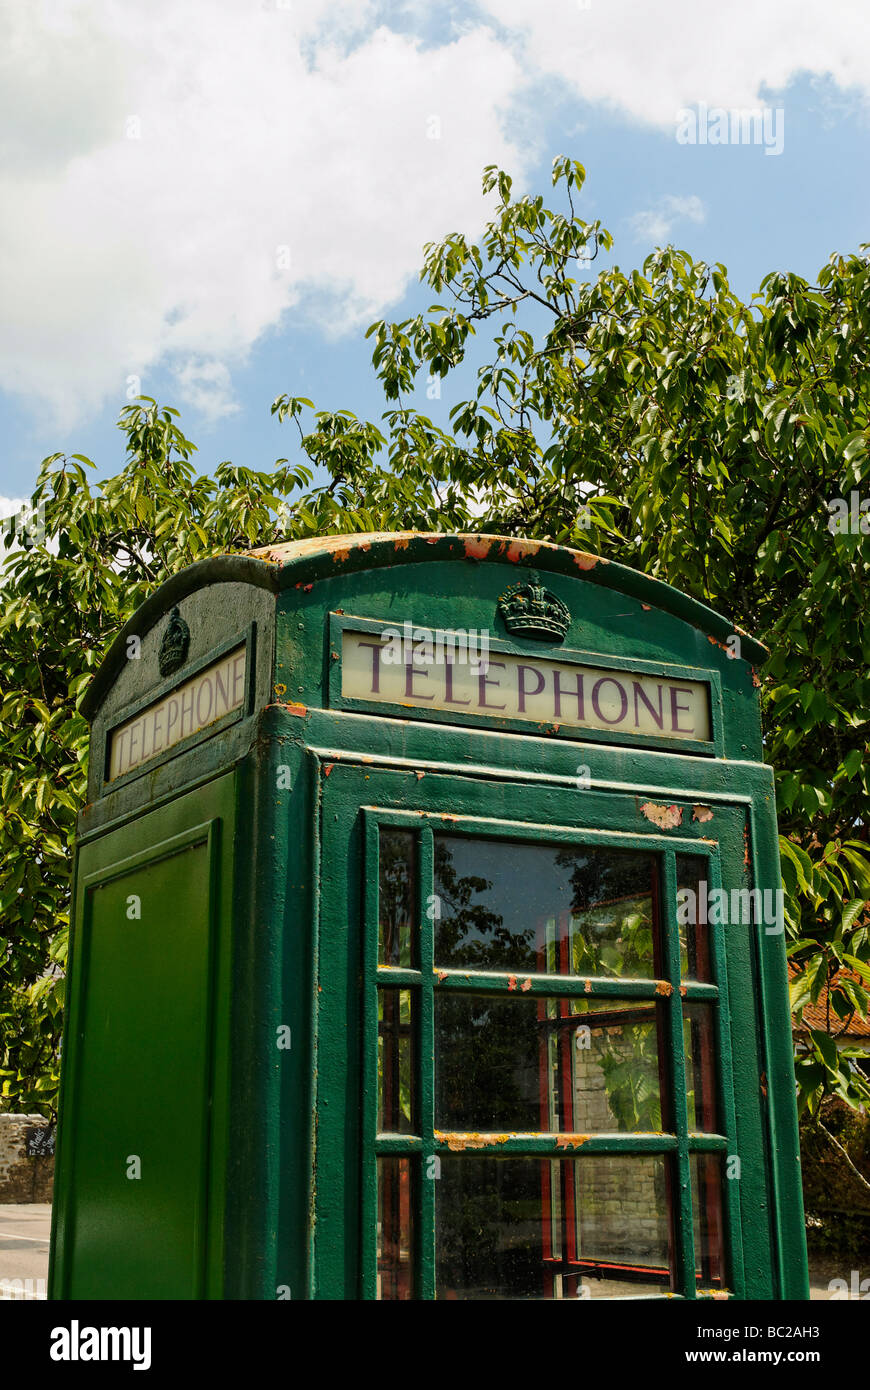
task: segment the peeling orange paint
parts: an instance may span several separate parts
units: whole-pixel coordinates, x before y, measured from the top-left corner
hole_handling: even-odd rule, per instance
[[[333,769],[334,765],[332,762],[324,766],[324,776],[328,777]]]
[[[275,694],[280,700],[280,696],[285,695],[288,687],[284,684],[275,684],[274,689]]]
[[[447,1143],[449,1149],[454,1152],[459,1152],[469,1149],[481,1149],[504,1144],[513,1136],[509,1134],[481,1134],[476,1132],[466,1133],[448,1133],[435,1130],[434,1135],[436,1141]]]
[[[751,675],[753,686],[759,689],[762,683],[756,672],[754,668],[750,668],[751,670]]]
[[[491,547],[491,541],[474,538],[465,539],[464,546],[465,553],[467,558],[476,559],[484,559],[488,554]]]
[[[508,546],[506,552],[506,557],[509,562],[514,563],[518,563],[537,554],[540,548],[540,544],[533,542],[527,542],[515,541]],[[502,551],[506,550],[503,544]]]
[[[591,991],[591,981],[587,979],[584,986],[584,992],[588,995]]]
[[[645,802],[640,808],[642,815],[648,820],[662,829],[671,829],[681,824],[683,813],[681,808],[675,805],[663,806],[650,802]]]
[[[406,537],[400,537],[395,541],[394,546],[395,550],[404,550],[408,548],[409,544],[409,539]]]
[[[420,770],[415,773],[417,780],[422,780],[426,774]]]
[[[515,975],[510,975],[508,982],[508,991],[515,991],[517,986],[517,980]]]
[[[555,1136],[555,1146],[559,1149],[577,1149],[587,1142],[590,1137],[589,1135],[582,1135],[566,1134],[562,1133]]]
[[[306,592],[310,592],[313,588],[313,583],[305,584],[299,581],[294,587],[299,590]]]
[[[573,557],[575,565],[582,571],[588,571],[594,568],[600,562],[601,557],[584,552],[576,552]]]
[[[532,982],[530,978],[528,978],[521,984],[521,990],[526,993],[531,987]]]
[[[443,982],[447,977],[447,971],[435,971],[438,975],[439,982]]]
[[[656,983],[656,994],[666,997],[670,997],[673,992],[673,987],[668,981],[662,980],[658,980]]]
[[[646,604],[642,602],[641,606],[644,611],[651,611],[651,605]]]
[[[350,548],[342,548],[333,550],[333,557],[336,561],[343,562],[349,558],[350,554]]]
[[[308,712],[307,707],[302,704],[293,702],[283,703],[279,702],[281,708],[289,714],[299,717],[307,716]]]
[[[680,992],[681,996],[686,996],[687,992],[687,985],[683,983],[680,987]]]
[[[693,805],[693,812],[692,817],[693,821],[703,822],[707,822],[713,819],[713,813],[712,808],[699,804]]]

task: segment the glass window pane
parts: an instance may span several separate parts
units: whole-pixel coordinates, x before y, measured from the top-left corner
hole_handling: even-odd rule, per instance
[[[378,993],[378,1131],[388,1133],[412,1133],[414,1126],[412,1103],[413,1045],[411,991],[384,987]]]
[[[676,855],[677,901],[677,916],[680,942],[681,978],[701,982],[713,982],[710,954],[709,926],[707,920],[707,907],[710,891],[709,872],[710,860],[703,856]]]
[[[442,1155],[440,1179],[436,1186],[436,1283],[438,1299],[496,1299],[611,1298],[658,1294],[673,1287],[673,1256],[666,1158],[662,1156],[606,1156],[561,1160]],[[559,1191],[559,1203],[552,1203],[554,1185]]]
[[[662,1131],[662,1057],[659,1006],[653,1001],[541,999],[512,994],[508,997],[440,992],[435,997],[436,1126],[441,1130],[599,1133]]]
[[[385,1300],[410,1299],[414,1297],[413,1261],[413,1222],[412,1159],[405,1157],[378,1157],[377,1164],[378,1204],[377,1299]]]
[[[435,920],[435,957],[437,965],[483,969],[626,977],[659,978],[658,856],[641,852],[596,847],[542,845],[447,835],[435,835],[435,886],[440,914]]]
[[[697,1285],[705,1289],[720,1289],[725,1286],[723,1185],[722,1180],[722,1156],[718,1154],[690,1154],[696,1275]]]
[[[412,832],[381,826],[379,830],[379,964],[409,968],[412,964],[412,933],[417,901],[417,849],[416,838]]]
[[[715,1048],[713,1006],[706,1003],[684,1004],[684,1036],[688,1121],[689,1130],[699,1132],[718,1133],[717,1122]]]

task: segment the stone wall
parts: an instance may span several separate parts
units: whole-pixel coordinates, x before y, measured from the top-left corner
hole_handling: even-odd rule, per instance
[[[48,1129],[49,1123],[43,1116],[34,1114],[29,1115],[0,1113],[0,1204],[17,1203],[50,1202],[52,1198],[54,1166],[53,1141],[51,1145],[52,1152],[33,1156],[27,1154],[27,1141],[37,1132],[42,1133]]]

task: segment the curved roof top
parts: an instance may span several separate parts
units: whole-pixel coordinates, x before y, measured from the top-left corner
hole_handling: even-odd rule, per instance
[[[117,636],[81,702],[82,711],[90,720],[125,659],[127,636],[145,633],[170,607],[201,586],[218,582],[244,582],[275,591],[312,582],[332,575],[401,564],[457,560],[533,565],[537,571],[564,574],[619,591],[659,610],[670,613],[720,643],[736,632],[741,636],[743,659],[754,665],[762,665],[768,654],[766,647],[716,611],[663,582],[644,573],[593,554],[548,542],[485,534],[402,531],[319,536],[258,548],[245,553],[221,555],[199,561],[169,577],[140,607]]]

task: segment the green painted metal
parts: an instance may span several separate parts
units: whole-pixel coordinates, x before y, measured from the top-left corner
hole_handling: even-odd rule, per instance
[[[662,856],[666,994],[652,982],[529,975],[528,995],[658,998],[664,1012],[674,1132],[590,1136],[581,1154],[661,1153],[675,1174],[679,1299],[696,1299],[690,1184],[693,1153],[740,1159],[740,1177],[724,1183],[730,1288],[735,1298],[807,1298],[807,1288],[784,940],[761,925],[712,929],[713,981],[681,984],[675,904],[675,854],[705,856],[712,886],[777,888],[779,873],[772,775],[763,763],[755,669],[765,649],[744,633],[736,660],[725,649],[736,631],[727,619],[645,575],[570,550],[500,538],[406,534],[326,538],[203,562],[175,576],[144,604],[113,644],[88,694],[85,713],[92,722],[90,801],[80,820],[50,1286],[54,1299],[111,1289],[120,1297],[373,1299],[377,1292],[377,1157],[408,1157],[414,1173],[416,1297],[435,1297],[436,1158],[456,1150],[435,1130],[434,1011],[438,993],[504,993],[504,974],[433,969],[433,834],[444,826],[473,835],[651,849]],[[490,631],[494,651],[669,674],[710,687],[713,735],[706,745],[556,727],[373,704],[341,695],[341,630],[375,631],[407,621],[422,627]],[[238,713],[113,783],[107,779],[107,748],[113,728],[241,640],[248,644],[248,690]],[[385,984],[410,990],[415,999],[416,1131],[411,1135],[377,1135],[377,992]],[[418,841],[417,957],[407,969],[377,965],[378,842],[383,826],[411,827]],[[709,1002],[716,1022],[720,1131],[702,1135],[688,1130],[682,1027],[683,1001]],[[532,566],[572,614],[562,644],[511,637],[497,616],[498,596]],[[168,682],[158,674],[157,651],[169,614],[177,604],[192,633],[188,662]],[[498,1152],[554,1156],[554,1136],[514,1134]],[[679,823],[662,830],[644,813],[646,803],[679,809]],[[131,893],[160,905],[137,923],[122,914]],[[128,1179],[118,1151],[143,1156],[142,1179]],[[141,637],[142,661],[127,662],[127,637]]]

